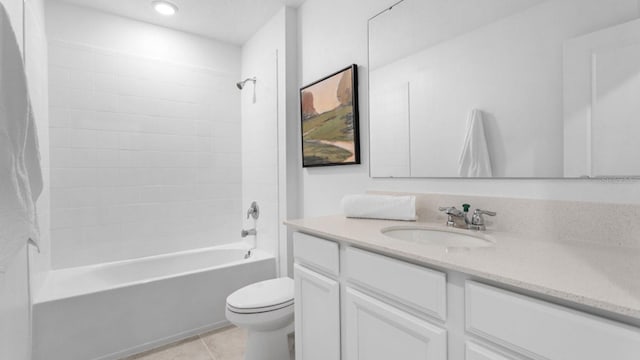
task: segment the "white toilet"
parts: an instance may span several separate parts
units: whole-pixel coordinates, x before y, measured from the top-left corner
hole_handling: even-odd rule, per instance
[[[294,283],[292,279],[284,277],[255,283],[244,287],[236,291],[227,297],[226,306],[226,318],[236,326],[248,329],[248,336],[244,360],[289,360],[290,356],[288,341],[288,335],[294,331]]]

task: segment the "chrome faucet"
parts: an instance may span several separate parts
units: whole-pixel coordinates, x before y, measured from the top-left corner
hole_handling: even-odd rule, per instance
[[[245,238],[250,235],[254,236],[258,234],[255,228],[251,228],[253,229],[246,230],[242,229],[241,232],[241,238]],[[254,246],[250,249],[247,252],[243,258],[247,259],[252,256],[252,252],[256,247],[256,242],[257,238],[255,239],[254,240]]]
[[[448,227],[463,228],[473,230],[479,230],[484,231],[486,228],[483,215],[496,216],[495,212],[488,211],[480,209],[475,209],[470,221],[468,215],[470,204],[462,204],[464,211],[460,210],[455,207],[440,207],[439,210],[444,212],[448,215],[447,224]]]
[[[465,203],[463,206],[465,211],[460,210],[455,207],[440,207],[439,210],[444,212],[448,215],[447,226],[451,227],[462,228],[466,228],[470,223],[467,214],[468,208]]]
[[[472,230],[478,230],[482,231],[486,230],[486,227],[484,221],[483,215],[494,216],[496,216],[496,212],[489,211],[480,209],[475,209],[475,210],[472,216],[471,223],[468,228]]]
[[[250,235],[255,236],[257,233],[256,229],[254,228],[247,230],[241,230],[241,237],[244,238]]]
[[[249,230],[241,229],[241,238],[245,238],[248,236],[255,236],[254,241],[253,247],[245,254],[245,259],[249,258],[252,254],[252,252],[257,246],[257,231],[255,226]],[[250,207],[247,211],[247,219],[252,218],[255,220],[258,220],[260,212],[259,207],[256,201],[253,201],[250,206]],[[254,220],[254,225],[256,223]]]

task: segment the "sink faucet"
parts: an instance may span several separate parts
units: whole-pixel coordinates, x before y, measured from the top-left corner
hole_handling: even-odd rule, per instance
[[[451,227],[468,229],[473,230],[479,230],[484,231],[486,228],[483,215],[496,216],[495,212],[479,209],[475,209],[470,221],[468,215],[470,204],[462,204],[464,211],[460,210],[455,207],[440,207],[439,210],[444,212],[448,215],[447,226]]]
[[[465,209],[465,211],[460,210],[455,207],[440,207],[439,210],[444,212],[448,215],[447,226],[451,227],[462,228],[466,228],[468,224],[470,224],[469,220],[467,216],[468,207],[465,206],[466,204],[462,205]]]

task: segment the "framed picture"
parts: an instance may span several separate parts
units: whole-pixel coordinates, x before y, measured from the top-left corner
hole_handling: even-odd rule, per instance
[[[303,163],[303,167],[311,167],[360,164],[359,134],[357,84],[357,65],[354,64],[300,89],[300,96]]]

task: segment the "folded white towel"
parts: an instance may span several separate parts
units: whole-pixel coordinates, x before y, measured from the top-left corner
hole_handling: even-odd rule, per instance
[[[36,131],[27,86],[26,75],[16,37],[5,9],[0,3],[0,272],[2,272],[17,252],[30,240],[38,245],[39,235],[35,202],[42,190],[42,176]]]
[[[470,112],[467,124],[467,131],[462,152],[459,159],[459,175],[462,177],[492,177],[491,161],[486,140],[484,126],[484,121],[482,111],[475,109]]]
[[[416,220],[416,215],[415,196],[399,196],[377,195],[347,195],[342,200],[342,205],[343,211],[346,217],[355,218],[365,218],[412,221]]]

